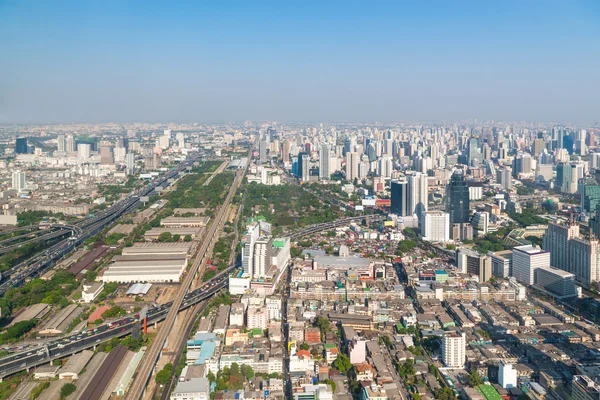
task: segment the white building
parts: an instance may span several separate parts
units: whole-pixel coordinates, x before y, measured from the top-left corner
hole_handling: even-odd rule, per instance
[[[206,378],[190,378],[192,379],[182,382],[178,382],[176,387],[174,391],[170,394],[170,400],[210,400],[210,381]]]
[[[277,296],[269,296],[266,300],[266,305],[268,316],[269,321],[276,320],[281,320],[281,309],[282,305],[281,298]]]
[[[423,240],[435,242],[446,242],[450,240],[450,221],[449,214],[441,211],[428,211],[423,214]]]
[[[104,282],[95,282],[92,284],[83,284],[82,299],[85,303],[89,303],[93,301],[101,294],[104,287]]]
[[[25,172],[21,171],[14,171],[12,174],[12,188],[18,191],[23,191],[26,187],[26,176]]]
[[[454,368],[463,368],[465,361],[466,338],[465,333],[449,332],[445,332],[442,339],[442,360],[447,367]]]
[[[529,245],[515,247],[513,250],[513,258],[512,262],[513,268],[513,276],[520,282],[526,285],[533,285],[535,282],[535,271],[539,268],[546,268],[550,266],[550,252],[542,250],[539,248]]]
[[[501,362],[499,366],[498,378],[498,382],[503,388],[508,389],[512,388],[517,387],[517,372],[514,368],[512,364],[508,364]]]
[[[80,143],[77,147],[78,154],[78,158],[84,161],[86,161],[90,158],[91,152],[91,145],[88,143]]]
[[[249,307],[247,313],[247,328],[250,329],[259,328],[263,330],[267,329],[268,323],[268,313],[266,309],[261,307]]]

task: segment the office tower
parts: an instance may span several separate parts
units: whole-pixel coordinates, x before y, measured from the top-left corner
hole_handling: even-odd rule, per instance
[[[73,135],[67,135],[66,142],[66,150],[68,153],[72,153],[76,151],[77,151],[77,147]]]
[[[400,216],[405,216],[409,215],[408,212],[409,199],[408,186],[408,181],[401,181],[393,180],[390,185],[391,199],[391,207],[390,209],[391,213]]]
[[[513,174],[515,178],[519,178],[519,174],[528,174],[532,172],[532,160],[531,156],[527,153],[518,153],[513,162]]]
[[[492,258],[487,255],[481,254],[473,250],[465,248],[460,248],[456,254],[456,261],[458,270],[469,275],[478,277],[479,283],[485,283],[492,277]]]
[[[553,165],[551,164],[544,164],[538,163],[536,169],[536,181],[545,181],[547,182],[553,179]]]
[[[262,163],[266,163],[267,161],[267,148],[269,143],[265,140],[260,140],[259,143],[259,161]]]
[[[516,279],[519,282],[526,285],[533,285],[535,282],[535,273],[536,269],[550,266],[550,252],[542,250],[536,247],[529,245],[515,247],[513,250],[513,275]]]
[[[481,142],[483,144],[487,144],[491,147],[494,146],[494,134],[496,130],[495,128],[489,127],[483,127],[482,129]]]
[[[254,272],[253,268],[255,244],[258,239],[260,235],[260,231],[259,224],[254,222],[247,226],[247,231],[242,241],[242,264],[243,274],[249,277],[253,276]]]
[[[536,285],[540,286],[549,292],[561,298],[575,297],[578,296],[577,290],[575,284],[575,275],[569,272],[559,269],[551,267],[546,268],[540,268],[536,270],[536,274],[535,281]]]
[[[284,139],[282,143],[282,151],[281,153],[282,157],[282,161],[285,163],[290,161],[290,143],[288,139]]]
[[[65,152],[66,150],[66,140],[64,135],[58,135],[57,138],[57,148],[58,152]]]
[[[362,180],[367,178],[370,171],[370,165],[369,163],[365,161],[361,161],[360,163],[359,161],[358,176],[358,180]]]
[[[514,368],[512,364],[507,363],[501,360],[499,367],[498,376],[498,381],[499,385],[506,389],[517,388],[517,372]]]
[[[16,138],[15,145],[15,153],[18,154],[24,154],[28,153],[28,151],[27,138]]]
[[[113,154],[112,147],[108,146],[101,146],[100,149],[100,163],[102,164],[109,165],[114,163],[114,159]]]
[[[548,224],[548,228],[544,237],[542,245],[543,249],[550,252],[550,265],[557,268],[570,272],[574,272],[569,264],[570,260],[569,254],[570,248],[569,244],[572,239],[580,237],[579,225],[572,219],[565,223],[559,223],[551,222]]]
[[[307,161],[309,156],[307,152],[299,152],[298,155],[297,167],[296,172],[297,170],[297,176],[302,180],[303,176],[306,174],[308,177],[308,171],[305,172],[307,173],[304,173],[303,168],[305,165],[308,170],[308,161],[304,162],[305,158]]]
[[[358,166],[360,161],[360,157],[359,153],[355,152],[347,152],[346,155],[346,179],[351,182],[359,178],[358,170]]]
[[[560,189],[561,192],[566,193],[576,193],[578,188],[578,180],[584,176],[583,164],[577,163],[576,162],[570,163],[562,163],[562,162],[557,165],[557,169],[556,184]]]
[[[26,187],[26,176],[25,172],[21,171],[14,171],[12,174],[12,188],[18,191],[23,191]]]
[[[451,331],[444,332],[442,339],[442,360],[446,367],[453,368],[463,368],[465,361],[466,340],[465,333],[455,332]]]
[[[488,212],[483,211],[479,212],[475,212],[471,221],[471,224],[478,234],[478,236],[487,234],[488,232],[490,217]]]
[[[537,157],[538,156],[542,153],[545,148],[546,144],[544,140],[542,139],[535,139],[532,146],[533,154],[533,155]]]
[[[563,137],[563,144],[562,149],[563,147],[567,151],[569,155],[572,155],[574,151],[574,140],[573,136],[569,135],[567,135]]]
[[[170,130],[167,130],[166,132],[165,130],[165,135],[159,137],[157,145],[157,147],[159,147],[163,149],[168,149],[170,145]],[[169,132],[169,135],[166,134],[167,131]]]
[[[329,180],[331,175],[330,166],[330,149],[328,144],[324,143],[320,145],[319,160],[319,179],[324,180]]]
[[[128,175],[133,175],[135,172],[135,155],[132,153],[127,153],[126,158],[126,171]]]
[[[408,215],[416,215],[420,217],[424,212],[428,210],[428,177],[425,173],[415,172],[407,175],[408,189],[409,196],[408,211]]]
[[[473,240],[473,226],[469,223],[457,223],[451,225],[450,230],[450,238],[454,240],[458,240],[462,241],[467,240]]]
[[[271,266],[273,241],[272,237],[261,237],[255,241],[253,256],[253,264],[252,273],[251,277],[255,279],[258,278],[262,278],[266,277],[269,270]]]
[[[184,134],[180,132],[176,134],[177,146],[178,147],[181,149],[185,148],[185,138]]]
[[[470,207],[469,196],[469,189],[463,174],[459,171],[455,171],[452,176],[446,192],[447,200],[446,209],[450,216],[450,224],[461,223],[465,223],[469,222],[469,211]]]
[[[512,274],[512,257],[513,253],[512,250],[506,250],[502,251],[496,252],[490,254],[492,261],[492,275],[502,278],[509,278]]]
[[[393,162],[391,157],[385,156],[378,160],[378,174],[379,176],[387,179],[391,178],[392,173],[393,169]]]
[[[423,240],[435,242],[446,242],[450,240],[450,229],[449,214],[441,211],[425,211],[422,215],[422,232]]]
[[[600,186],[596,180],[591,178],[590,178],[580,180],[580,187],[582,210],[588,215],[589,215],[596,210],[597,205],[600,204]]]
[[[600,169],[600,153],[592,153],[590,156],[590,169],[597,170],[595,169]]]
[[[499,169],[497,171],[497,183],[501,185],[504,189],[508,189],[511,187],[512,181],[512,168],[508,167],[503,167],[505,168]]]
[[[569,260],[570,272],[574,274],[578,283],[587,288],[590,288],[593,282],[597,282],[600,277],[600,243],[597,238],[593,237],[589,239],[581,238],[574,238],[569,241]]]
[[[88,143],[82,143],[77,146],[78,150],[78,156],[81,160],[86,161],[90,158],[91,150],[91,145]]]

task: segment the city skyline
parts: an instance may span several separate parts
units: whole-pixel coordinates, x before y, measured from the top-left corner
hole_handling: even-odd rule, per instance
[[[99,6],[66,2],[57,6],[34,2],[26,6],[17,3],[0,5],[0,37],[17,39],[0,41],[0,49],[6,56],[0,72],[10,78],[0,83],[3,95],[0,123],[39,123],[165,121],[185,122],[263,120],[321,122],[336,121],[454,121],[471,120],[554,121],[564,123],[594,123],[600,101],[593,95],[600,87],[596,69],[600,56],[594,50],[600,34],[600,8],[594,2],[541,2],[490,4],[463,2],[456,4],[435,3],[428,7],[405,4],[379,3],[377,8],[358,3],[304,3],[297,5],[270,3],[237,4],[228,8],[218,5],[189,5],[176,9],[155,3],[110,3]]]

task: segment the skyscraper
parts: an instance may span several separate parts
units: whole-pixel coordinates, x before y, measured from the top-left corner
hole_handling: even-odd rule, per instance
[[[416,172],[408,175],[407,176],[409,196],[408,213],[411,215],[415,214],[420,217],[428,208],[428,177],[425,173]]]
[[[305,175],[307,178],[309,173],[308,168],[308,159],[309,157],[308,153],[304,152],[298,152],[297,176],[302,180],[304,180]],[[306,169],[306,171],[303,170]]]
[[[12,174],[12,188],[18,191],[24,190],[26,186],[26,176],[25,172],[21,171],[14,171]]]
[[[399,216],[405,216],[409,215],[408,212],[409,199],[408,186],[408,181],[403,181],[393,180],[390,187],[391,197],[391,206],[390,210],[392,214],[395,214]]]
[[[281,153],[282,157],[282,160],[284,163],[290,161],[290,143],[288,139],[284,139],[282,143],[282,149]]]
[[[17,138],[15,142],[15,153],[18,154],[24,154],[28,153],[28,151],[27,138]]]
[[[529,245],[515,247],[513,250],[513,276],[521,283],[527,285],[533,285],[535,282],[535,270],[539,268],[550,267],[550,252],[542,250],[536,247]]]
[[[260,140],[259,145],[259,161],[262,163],[266,163],[267,161],[267,154],[268,142],[265,140]]]
[[[330,152],[329,145],[324,142],[321,146],[319,154],[319,178],[322,180],[329,180],[331,175],[330,168]]]
[[[465,223],[469,222],[469,212],[470,208],[469,195],[469,189],[463,174],[457,170],[452,176],[446,192],[447,200],[446,208],[450,216],[450,224],[452,225],[458,223]]]
[[[78,157],[83,160],[86,161],[90,158],[91,150],[91,145],[88,143],[82,143],[78,145]]]
[[[101,146],[100,149],[100,163],[109,165],[114,163],[114,159],[113,154],[112,147],[108,146]]]
[[[64,135],[58,135],[57,138],[57,150],[60,152],[65,152],[66,150],[66,140]]]
[[[66,139],[66,151],[69,153],[75,152],[77,149],[75,141],[73,135],[68,135]]]
[[[272,237],[261,237],[256,240],[254,247],[253,258],[252,278],[262,278],[266,277],[269,270],[271,266],[272,254],[273,241]]]
[[[573,238],[568,244],[570,248],[569,250],[570,266],[573,271],[567,271],[574,274],[577,282],[586,288],[590,288],[592,283],[600,281],[600,243],[596,237],[588,239],[582,238]],[[561,252],[563,249],[559,249]]]
[[[127,153],[126,158],[126,171],[128,175],[133,175],[135,172],[135,154],[133,153]]]
[[[595,211],[598,204],[600,204],[600,186],[596,180],[591,178],[586,179],[582,179],[580,187],[581,187],[581,196],[582,210],[588,215]]]
[[[444,333],[442,340],[442,359],[445,365],[450,368],[463,368],[466,356],[466,340],[465,333],[462,333],[449,331]]]
[[[356,152],[347,152],[346,155],[346,179],[349,181],[353,181],[359,177],[359,173],[358,168],[360,160],[359,154]]]

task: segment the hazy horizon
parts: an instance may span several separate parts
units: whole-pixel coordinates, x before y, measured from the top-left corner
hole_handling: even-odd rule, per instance
[[[563,123],[591,123],[599,121],[600,99],[600,3],[594,1],[568,2],[539,1],[523,2],[433,2],[421,4],[334,2],[272,3],[264,2],[173,5],[153,2],[53,3],[37,2],[0,2],[0,77],[0,124],[101,123],[235,121],[327,122],[378,121],[382,122],[491,120],[502,121],[549,121]]]

